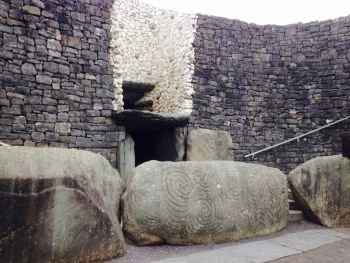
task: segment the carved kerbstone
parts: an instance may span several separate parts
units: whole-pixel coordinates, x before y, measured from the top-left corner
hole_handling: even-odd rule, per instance
[[[177,245],[184,245],[198,243],[215,243],[242,239],[278,231],[286,226],[288,214],[287,177],[277,169],[267,167],[259,165],[225,161],[187,162],[180,162],[176,163],[151,161],[137,167],[128,182],[127,189],[122,198],[124,227],[125,234],[139,245],[166,243]]]

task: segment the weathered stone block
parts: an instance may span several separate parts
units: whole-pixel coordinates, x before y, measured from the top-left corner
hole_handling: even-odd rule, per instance
[[[44,3],[42,1],[38,0],[32,0],[32,4],[42,9],[46,8],[45,7]]]
[[[310,219],[330,227],[350,226],[350,159],[340,156],[335,156],[319,157],[311,160],[299,166],[289,174],[289,179],[294,195],[299,202],[306,216]]]
[[[60,64],[59,67],[59,73],[69,75],[70,73],[70,68],[69,66]]]
[[[34,65],[29,63],[24,63],[21,67],[22,74],[29,75],[35,75],[37,74],[37,70],[36,70]]]
[[[80,42],[80,38],[70,36],[62,35],[62,44],[68,46],[75,47],[79,45],[80,45],[81,41]]]
[[[45,139],[45,135],[41,132],[32,132],[31,134],[31,138],[35,141],[40,142],[44,140]]]
[[[58,64],[53,62],[44,62],[44,68],[45,70],[50,72],[53,73],[57,73],[58,71]]]
[[[241,239],[275,232],[287,226],[288,204],[287,177],[277,169],[259,165],[225,161],[197,162],[162,162],[152,161],[138,166],[128,180],[126,191],[122,198],[124,230],[128,237],[140,245],[166,243],[177,245],[184,245],[196,243],[215,243]]]
[[[77,137],[76,145],[77,147],[86,148],[92,148],[93,144],[92,140],[91,138],[87,138],[79,137],[78,139]]]
[[[223,131],[216,131],[204,129],[191,130],[187,139],[187,160],[192,161],[215,160],[233,160],[233,155],[232,157],[230,151],[233,147],[232,139],[230,133]]]
[[[34,6],[26,5],[22,7],[22,10],[25,12],[30,14],[39,16],[41,14],[41,10],[38,7]]]
[[[121,180],[118,174],[102,156],[88,152],[82,151],[50,148],[52,149],[17,147],[1,147],[0,152],[0,184],[1,190],[0,197],[0,234],[2,238],[1,247],[1,257],[4,262],[87,262],[106,260],[125,254],[125,244],[118,220],[119,201],[122,190]]]
[[[40,132],[53,131],[54,131],[54,123],[44,123],[39,122],[35,123],[35,129]]]
[[[58,41],[54,39],[48,39],[47,42],[47,47],[52,50],[56,51],[60,51],[58,52],[62,51],[62,47],[59,41]]]
[[[50,85],[52,84],[52,78],[48,76],[44,75],[37,75],[36,78],[36,80],[38,83]]]
[[[45,136],[46,141],[51,142],[57,142],[59,139],[59,134],[56,132],[47,132],[46,131]]]
[[[55,126],[55,132],[62,134],[66,134],[70,133],[71,129],[71,124],[69,123],[56,123]]]
[[[25,125],[27,121],[25,116],[19,116],[15,118],[15,122],[16,124],[20,124]]]

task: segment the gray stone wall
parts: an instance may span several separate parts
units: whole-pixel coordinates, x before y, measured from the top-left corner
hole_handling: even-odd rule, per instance
[[[58,147],[86,149],[103,154],[115,165],[116,160],[117,142],[125,134],[113,124],[110,118],[113,107],[114,95],[112,71],[110,65],[109,47],[110,37],[110,12],[112,5],[112,0],[82,0],[78,1],[66,0],[10,0],[0,2],[0,141],[13,145],[21,145],[43,147]]]
[[[309,131],[350,114],[350,16],[333,20],[286,26],[260,26],[235,20],[199,15],[198,20],[198,27],[194,43],[196,60],[194,78],[194,109],[192,113],[192,126],[226,130],[230,132],[233,138],[235,151],[235,160],[255,161],[278,167],[286,171],[315,156],[335,154],[341,152],[341,136],[349,133],[349,122],[340,124],[311,136],[299,142],[295,142],[249,159],[244,159],[245,155]]]
[[[115,1],[112,13],[112,37],[111,50],[112,62],[114,70],[114,83],[116,91],[116,103],[115,108],[119,111],[123,110],[123,98],[122,81],[135,82],[151,84],[155,85],[155,89],[145,95],[153,101],[153,111],[160,112],[178,112],[191,114],[192,106],[192,98],[191,96],[193,92],[192,81],[194,66],[194,58],[193,41],[195,36],[196,24],[196,16],[192,15],[163,10],[156,8],[137,0],[120,0]]]
[[[115,165],[118,142],[126,137],[123,128],[114,126],[110,116],[113,110],[122,110],[122,81],[146,82],[157,86],[149,95],[154,101],[154,111],[192,113],[191,126],[230,131],[234,141],[235,159],[259,162],[278,167],[286,171],[315,156],[340,153],[341,136],[349,132],[349,123],[343,123],[308,137],[304,140],[287,145],[250,159],[244,159],[244,155],[304,133],[350,114],[350,17],[333,20],[286,26],[260,26],[239,21],[207,16],[185,15],[153,8],[136,0],[129,1],[95,0],[9,0],[0,2],[0,141],[13,145],[88,149],[103,154]]]

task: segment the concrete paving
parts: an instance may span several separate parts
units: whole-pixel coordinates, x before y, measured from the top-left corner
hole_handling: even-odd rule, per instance
[[[288,257],[270,262],[273,263],[350,263],[350,240],[344,240],[338,242],[323,246],[317,249],[304,253],[298,254],[294,256]]]
[[[336,229],[330,229],[305,221],[290,224],[285,230],[272,235],[236,242],[213,245],[202,245],[181,247],[175,246],[159,246],[139,247],[128,245],[128,253],[126,257],[110,261],[110,263],[213,263],[249,263],[272,262],[280,263],[305,262],[330,262],[334,263],[343,262],[350,262],[350,228]],[[337,255],[333,253],[333,261],[322,261],[323,259],[320,255],[324,248],[339,250]],[[343,257],[347,258],[347,261],[341,261]],[[318,250],[322,251],[319,253],[312,252]],[[335,257],[340,256],[339,260]],[[302,261],[305,256],[306,260]]]

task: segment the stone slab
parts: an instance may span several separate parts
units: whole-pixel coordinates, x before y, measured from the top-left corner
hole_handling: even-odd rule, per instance
[[[274,261],[272,263],[348,263],[350,258],[350,243],[346,240],[326,245],[314,250],[303,253]]]
[[[324,245],[343,240],[331,233],[323,232],[319,232],[323,230],[307,230],[309,231],[300,232],[280,237],[275,238],[270,240],[271,242],[275,243],[303,252],[311,250],[319,247]]]
[[[178,127],[183,127],[187,125],[191,116],[187,115],[174,113],[160,113],[152,112],[137,110],[125,110],[121,112],[115,112],[112,114],[112,118],[117,125],[124,126],[130,131],[134,130],[163,130]]]
[[[268,241],[258,241],[235,246],[231,246],[220,249],[216,249],[212,251],[205,252],[193,254],[189,256],[176,259],[170,259],[153,262],[154,263],[178,263],[182,262],[195,263],[201,262],[202,263],[213,263],[211,262],[230,263],[234,262],[237,263],[256,263],[265,262],[288,256],[293,255],[300,253],[300,251],[296,250]]]
[[[350,239],[350,233],[349,229],[319,229],[321,230],[316,230],[314,231],[323,234],[332,235],[339,238],[344,239]]]

